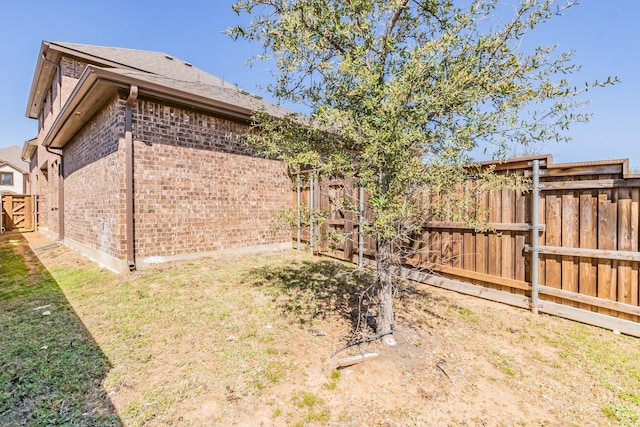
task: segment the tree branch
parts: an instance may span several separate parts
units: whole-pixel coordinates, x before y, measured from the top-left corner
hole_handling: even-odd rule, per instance
[[[387,26],[384,38],[385,42],[391,34],[401,14],[406,7],[409,1],[410,0],[404,0],[404,1],[401,6],[398,7],[398,8],[393,15]]]
[[[387,57],[388,52],[387,49],[387,42],[393,31],[403,11],[406,7],[409,1],[410,0],[404,0],[402,4],[398,7],[392,16],[386,27],[385,35],[383,36],[382,41],[380,56],[380,62],[381,66],[380,69],[381,74],[379,80],[380,84],[384,84],[384,79]]]

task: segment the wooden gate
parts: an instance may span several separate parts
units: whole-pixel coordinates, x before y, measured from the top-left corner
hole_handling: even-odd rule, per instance
[[[2,221],[0,226],[3,231],[34,231],[35,227],[35,196],[31,195],[2,195]]]

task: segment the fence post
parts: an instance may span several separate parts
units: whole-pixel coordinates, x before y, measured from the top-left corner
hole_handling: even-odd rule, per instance
[[[33,227],[34,231],[38,231],[38,218],[39,214],[38,209],[38,195],[33,195],[33,218],[34,222]]]
[[[312,255],[314,252],[314,175],[310,173],[309,180],[309,188],[310,186],[309,201],[310,214],[309,225],[309,240],[310,248]]]
[[[532,174],[533,184],[531,212],[532,218],[532,239],[531,284],[532,288],[531,303],[531,310],[534,314],[538,314],[539,294],[539,285],[538,281],[539,275],[539,235],[540,227],[538,218],[539,212],[539,165],[540,161],[536,159],[532,164]]]
[[[364,205],[364,187],[359,187],[359,216],[358,239],[358,266],[363,268],[364,262],[364,224],[365,220]]]
[[[296,206],[297,212],[297,247],[296,245],[297,250],[301,250],[301,192],[301,178],[299,173],[297,176],[297,202]]]

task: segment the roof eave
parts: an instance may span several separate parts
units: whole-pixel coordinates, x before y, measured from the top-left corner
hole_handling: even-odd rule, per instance
[[[107,69],[89,66],[81,76],[74,89],[43,140],[42,145],[53,148],[63,148],[76,133],[117,93],[118,89],[138,85],[139,96],[144,96],[193,108],[225,117],[248,122],[253,114],[252,110],[172,88],[133,77],[111,72]]]
[[[54,58],[47,58],[48,53],[56,51],[50,50],[50,46],[48,42],[42,42],[41,48],[39,54],[28,100],[25,113],[26,117],[36,119],[42,107],[42,101],[56,73],[56,66],[48,62],[49,61],[56,63],[59,59],[59,55],[50,55]]]
[[[31,158],[37,150],[37,137],[31,139],[24,142],[23,147],[21,153],[21,159],[26,162],[29,162]]]
[[[62,45],[56,42],[48,42],[49,47],[62,54],[83,60],[90,64],[92,63],[110,67],[140,71],[146,71],[128,64],[111,60],[98,56],[75,49]]]

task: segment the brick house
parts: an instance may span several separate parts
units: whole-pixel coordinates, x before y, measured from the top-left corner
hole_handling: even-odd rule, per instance
[[[40,224],[67,245],[77,249],[116,271],[124,271],[146,263],[205,255],[215,251],[258,247],[263,248],[290,247],[288,232],[275,227],[277,212],[291,203],[290,182],[285,164],[256,156],[243,141],[253,112],[261,107],[274,116],[283,116],[287,111],[197,68],[189,63],[164,53],[43,41],[25,115],[38,121],[38,136],[24,145],[22,157],[29,160],[33,192],[39,195]]]
[[[30,191],[29,180],[29,175],[28,170],[29,164],[21,159],[21,149],[17,146],[9,146],[11,147],[0,148],[0,194],[26,194]]]

